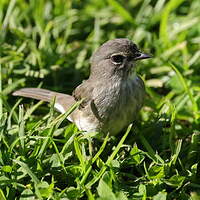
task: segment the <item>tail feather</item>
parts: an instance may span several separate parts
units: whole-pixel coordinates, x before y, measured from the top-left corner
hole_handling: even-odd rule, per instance
[[[55,107],[58,111],[62,113],[69,109],[72,105],[76,103],[76,102],[72,96],[70,95],[60,93],[56,92],[53,92],[49,90],[37,88],[23,88],[21,89],[16,91],[11,95],[18,96],[19,96],[31,98],[48,102],[51,102],[55,97]]]
[[[52,92],[48,90],[44,89],[36,88],[22,88],[22,89],[15,91],[12,95],[16,96],[20,96],[27,97],[39,100],[41,100],[49,102],[55,97],[56,97],[56,92]]]

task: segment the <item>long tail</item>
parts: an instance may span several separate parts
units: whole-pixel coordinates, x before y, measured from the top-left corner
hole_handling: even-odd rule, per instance
[[[63,113],[67,110],[74,104],[76,103],[73,96],[56,92],[55,92],[49,90],[37,88],[23,88],[21,89],[16,91],[11,95],[17,96],[21,96],[35,99],[40,100],[46,101],[47,102],[51,102],[55,97],[55,107],[59,112]]]
[[[22,89],[15,91],[12,95],[16,96],[20,96],[27,97],[39,100],[41,100],[49,102],[55,97],[57,96],[55,92],[51,92],[51,91],[45,89],[33,88],[22,88]]]

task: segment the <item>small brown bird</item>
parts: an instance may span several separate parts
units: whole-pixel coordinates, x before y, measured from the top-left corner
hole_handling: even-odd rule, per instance
[[[74,91],[72,95],[69,95],[38,88],[23,88],[14,92],[13,96],[22,96],[49,102],[55,97],[55,107],[59,112],[64,113],[74,104],[83,98],[82,104],[68,116],[68,119],[76,124],[79,130],[89,132],[95,131],[105,133],[109,132],[110,134],[114,135],[118,133],[132,122],[135,118],[142,106],[145,95],[145,91],[144,84],[140,77],[137,76],[135,72],[135,64],[137,60],[150,58],[150,56],[141,52],[133,42],[124,38],[110,40],[108,41],[98,48],[98,50],[91,56],[91,66],[89,79],[84,81]]]

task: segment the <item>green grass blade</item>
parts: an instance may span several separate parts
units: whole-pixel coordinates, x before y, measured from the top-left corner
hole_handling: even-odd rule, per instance
[[[54,125],[53,127],[51,127],[48,131],[47,137],[46,137],[42,143],[42,144],[38,153],[37,157],[40,158],[42,157],[45,151],[45,148],[46,150],[48,143],[49,145],[50,137],[52,137],[53,133],[55,129]]]
[[[89,174],[92,169],[92,164],[98,159],[100,155],[103,151],[107,143],[109,138],[109,134],[107,134],[106,139],[105,137],[104,141],[99,150],[92,159],[91,164],[89,165],[91,165],[87,170],[82,178],[80,182],[80,185],[83,185],[87,178]]]
[[[118,152],[124,142],[130,131],[132,127],[132,125],[131,123],[127,129],[126,133],[124,135],[121,139],[117,146],[111,155],[110,155],[105,164],[101,169],[95,176],[86,186],[86,188],[89,188],[99,180],[102,176],[106,170],[107,169],[107,165],[110,165],[111,162],[114,158]]]
[[[39,102],[27,110],[25,115],[24,118],[26,120],[30,117],[33,112],[41,105],[45,102],[42,101],[39,101]]]
[[[7,200],[2,190],[0,188],[0,199],[3,200]]]
[[[40,182],[40,181],[36,176],[31,170],[26,163],[22,162],[23,161],[16,160],[14,159],[13,161],[22,167],[25,172],[30,176],[32,180],[35,184],[39,184]]]
[[[121,6],[120,3],[115,0],[107,0],[111,7],[112,5],[113,9],[115,9],[117,13],[119,13],[122,18],[123,16],[124,20],[125,20],[133,24],[135,23],[134,19],[133,18],[127,10],[123,7],[122,8],[122,4]]]
[[[181,150],[182,144],[182,140],[178,140],[175,152],[173,156],[172,157],[171,161],[170,162],[170,167],[172,164],[175,165],[178,158],[179,154]]]
[[[140,139],[142,143],[145,147],[147,149],[148,153],[147,155],[156,163],[161,163],[163,164],[164,162],[162,158],[157,154],[156,153],[148,142],[142,134],[139,134]]]
[[[24,138],[25,134],[24,136],[25,129],[25,125],[24,114],[24,109],[22,105],[20,105],[19,108],[19,133],[20,143],[23,150],[24,150],[25,145]]]
[[[9,19],[12,14],[11,14],[15,5],[16,1],[17,0],[11,0],[9,3],[9,5],[4,19],[3,24],[3,28],[6,28],[9,22]]]
[[[99,150],[92,159],[92,163],[94,163],[99,157],[103,151],[106,146],[107,143],[109,138],[109,134],[107,134],[107,135],[104,140],[104,141]]]
[[[2,94],[2,68],[0,63],[0,94]],[[3,113],[3,101],[1,95],[0,96],[0,119]]]
[[[60,163],[62,167],[64,172],[67,174],[66,168],[65,168],[64,164],[64,160],[61,153],[60,153],[56,144],[53,140],[54,139],[50,138],[51,142],[53,145],[56,153],[58,157]]]
[[[19,121],[18,117],[15,111],[16,107],[21,103],[22,99],[19,99],[15,104],[11,110],[10,111],[7,121],[8,124],[7,129],[10,129],[11,127],[11,118],[13,117],[15,121],[15,122]]]
[[[197,119],[198,117],[198,113],[197,115],[198,110],[198,106],[194,98],[192,93],[191,88],[189,88],[186,82],[186,81],[182,75],[176,67],[172,64],[170,64],[171,68],[174,70],[177,75],[179,79],[179,80],[183,86],[183,87],[185,90],[185,91],[188,95],[192,104],[193,113],[195,118]]]
[[[122,145],[124,142],[130,131],[132,127],[132,124],[130,124],[127,129],[126,132],[120,141],[115,149],[106,162],[106,165],[110,165],[111,162],[114,158],[122,146]]]
[[[67,116],[69,116],[77,107],[78,109],[78,107],[82,102],[83,100],[76,102],[72,107],[63,114],[60,115],[50,123],[49,123],[48,127],[52,127],[52,126],[56,125],[57,129],[59,127],[63,120],[67,118]]]
[[[80,144],[79,145],[78,140],[75,136],[74,141],[74,146],[76,154],[80,162],[80,163],[83,173],[85,173],[86,165],[85,159],[84,156],[81,151]]]
[[[165,46],[169,46],[170,42],[168,32],[169,34],[168,25],[168,21],[170,13],[174,10],[183,2],[185,1],[183,0],[170,0],[165,6],[163,10],[160,24],[160,29],[159,31],[160,39],[163,43]]]

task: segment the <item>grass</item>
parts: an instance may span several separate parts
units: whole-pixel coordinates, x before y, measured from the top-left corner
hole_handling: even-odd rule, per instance
[[[145,0],[127,1],[126,5],[122,0],[89,0],[83,1],[45,0],[33,0],[29,1],[17,0],[1,0],[0,5],[0,171],[0,199],[76,199],[103,200],[110,199],[117,200],[138,199],[169,200],[173,199],[190,200],[200,200],[200,114],[199,110],[200,104],[199,70],[200,60],[200,30],[199,1],[170,0],[166,1],[161,0],[155,1]],[[154,58],[140,63],[138,67],[138,72],[145,81],[147,96],[145,104],[136,122],[125,131],[114,137],[108,135],[103,138],[96,139],[95,133],[84,135],[72,124],[66,120],[66,116],[78,106],[79,102],[67,113],[60,115],[54,110],[52,105],[31,100],[12,97],[11,93],[20,87],[41,87],[67,93],[71,93],[76,86],[89,75],[89,58],[94,50],[106,40],[117,37],[126,37],[135,41],[142,50],[153,53]]]

